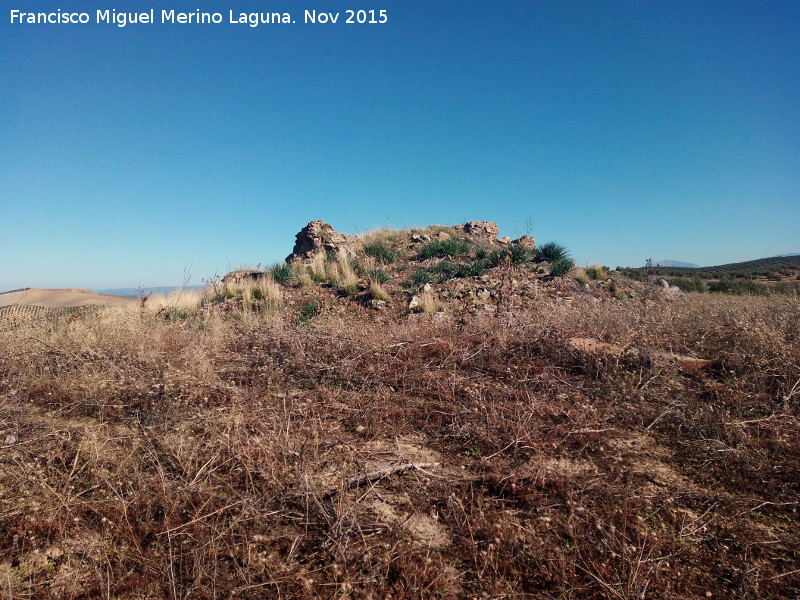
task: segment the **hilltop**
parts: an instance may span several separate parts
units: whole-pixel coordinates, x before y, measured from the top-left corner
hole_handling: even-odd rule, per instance
[[[302,598],[530,598],[569,599],[797,598],[800,593],[798,498],[800,494],[800,301],[796,295],[743,296],[686,293],[658,278],[636,281],[598,265],[579,270],[559,243],[503,239],[490,221],[345,236],[317,220],[300,231],[288,260],[263,270],[237,270],[210,283],[205,291],[44,318],[0,320],[0,568],[1,587],[8,598]]]
[[[593,299],[661,297],[671,299],[677,298],[681,290],[667,285],[645,285],[614,273],[599,265],[586,269],[576,268],[566,247],[553,241],[539,245],[528,235],[515,239],[500,237],[496,224],[488,221],[476,221],[454,226],[435,225],[419,229],[379,230],[358,236],[345,236],[323,221],[312,221],[297,234],[293,250],[284,263],[275,264],[264,270],[235,270],[211,286],[212,296],[230,307],[269,305],[279,293],[281,301],[300,310],[331,308],[350,310],[356,305],[382,312],[379,319],[404,318],[410,314],[430,313],[438,320],[453,320],[464,315],[524,309],[546,299],[570,303],[581,296]]]

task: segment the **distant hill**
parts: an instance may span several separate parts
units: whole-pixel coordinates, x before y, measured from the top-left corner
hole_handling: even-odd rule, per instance
[[[163,286],[159,287],[129,288],[98,289],[92,290],[98,293],[137,298],[140,297],[140,291],[149,294],[168,295],[181,288],[179,286]],[[194,285],[196,286],[187,286],[183,289],[187,291],[201,291],[205,286]]]
[[[699,265],[691,263],[678,261],[674,260],[665,259],[663,260],[654,260],[652,265],[658,265],[661,267],[668,267],[691,268],[699,268]]]
[[[8,318],[24,316],[33,317],[62,314],[105,306],[125,306],[136,305],[137,301],[133,298],[116,295],[101,294],[85,289],[47,289],[26,288],[0,294],[0,321]]]
[[[667,276],[682,277],[692,277],[696,276],[706,279],[718,279],[728,277],[743,279],[749,279],[768,278],[777,280],[783,277],[795,277],[800,271],[800,254],[777,256],[741,262],[705,267],[686,267],[670,266],[652,267],[649,273]],[[645,266],[635,270],[644,270]]]

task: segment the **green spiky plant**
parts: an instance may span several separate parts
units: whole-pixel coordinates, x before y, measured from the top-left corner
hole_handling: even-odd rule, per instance
[[[456,238],[455,239],[437,240],[428,243],[421,247],[419,251],[419,259],[424,260],[434,258],[454,257],[466,254],[471,250],[472,245],[468,240]]]
[[[386,283],[390,279],[390,275],[382,268],[376,268],[369,271],[368,275],[370,280],[382,284]]]
[[[560,260],[566,260],[571,261],[571,257],[569,252],[565,246],[555,242],[548,242],[536,249],[537,258],[540,260],[548,261],[553,263]]]
[[[504,248],[493,251],[489,257],[490,263],[494,266],[499,266],[507,258],[515,265],[523,264],[530,259],[530,252],[525,246],[514,244]]]
[[[291,266],[285,263],[275,263],[267,269],[267,271],[275,282],[281,284],[288,282],[294,278],[294,272]]]
[[[573,262],[569,259],[565,258],[559,258],[551,263],[550,270],[550,275],[557,277],[561,277],[567,274],[571,271],[573,266]]]
[[[363,249],[364,254],[372,257],[384,264],[393,264],[397,258],[397,253],[384,245],[380,243],[375,243],[365,246]]]

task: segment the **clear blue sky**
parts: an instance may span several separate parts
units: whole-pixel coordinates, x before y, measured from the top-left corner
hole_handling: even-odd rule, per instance
[[[94,11],[111,7],[107,2],[25,0],[2,5],[0,36],[0,290],[21,287],[123,287],[179,284],[188,266],[194,283],[236,267],[281,260],[290,252],[296,232],[308,221],[320,217],[347,234],[388,225],[396,227],[496,220],[503,234],[522,235],[529,217],[538,242],[555,240],[569,246],[578,262],[641,266],[647,256],[709,265],[800,251],[800,1],[580,1],[302,0],[240,3],[242,11],[290,10],[296,24],[247,25],[10,25],[10,9]],[[387,9],[387,25],[303,25],[304,9],[342,12],[348,8]],[[165,9],[219,11],[227,22],[230,3],[121,1],[117,10]]]

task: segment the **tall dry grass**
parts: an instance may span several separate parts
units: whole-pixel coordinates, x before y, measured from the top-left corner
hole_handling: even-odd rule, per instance
[[[202,302],[170,306],[186,313],[174,319],[158,304],[130,311],[109,310],[0,328],[0,582],[8,598],[237,598],[429,597],[656,598],[697,597],[794,598],[800,585],[796,565],[800,536],[797,514],[797,472],[800,453],[800,304],[793,298],[746,298],[697,295],[682,303],[576,300],[570,304],[536,302],[529,308],[454,320],[413,319],[367,320],[361,311],[329,312],[299,325],[291,310],[228,312]],[[593,338],[619,349],[608,353],[579,351],[569,339]],[[685,371],[673,353],[710,360],[701,371]]]

